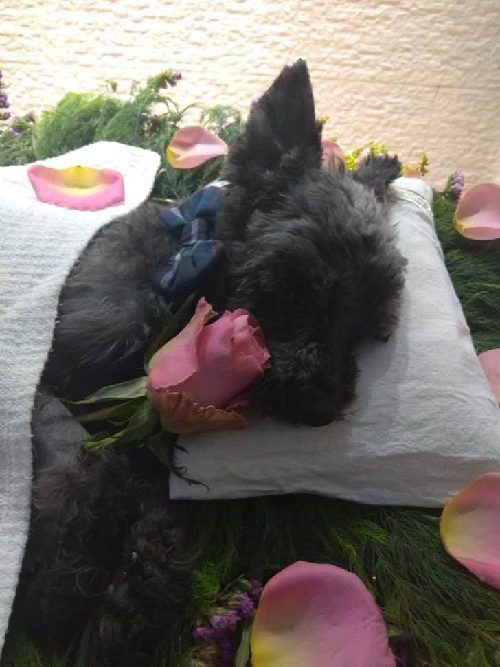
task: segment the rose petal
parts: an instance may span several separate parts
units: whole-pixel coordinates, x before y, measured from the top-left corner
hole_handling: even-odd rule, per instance
[[[148,388],[154,390],[179,385],[194,373],[198,367],[197,340],[206,322],[215,314],[210,304],[209,305],[203,296],[199,301],[195,312],[190,321],[182,331],[158,350],[151,359],[148,366],[149,373],[148,378]]]
[[[498,403],[500,404],[500,348],[490,350],[479,354],[479,360],[490,385],[492,391],[495,396]]]
[[[487,473],[478,478],[469,486],[447,503],[442,514],[440,527],[443,544],[448,553],[481,580],[490,585],[500,589],[500,473]]]
[[[455,224],[457,231],[467,238],[475,240],[492,240],[500,237],[500,186],[493,183],[483,183],[474,187],[462,195],[455,213]]]
[[[226,155],[228,151],[228,147],[226,143],[216,135],[201,126],[189,126],[181,129],[173,136],[167,149],[167,158],[170,164],[179,169],[187,169],[196,167],[215,157]]]
[[[239,353],[237,348],[233,347],[233,330],[232,313],[226,311],[218,320],[204,327],[198,337],[197,346],[198,368],[190,377],[172,388],[191,394],[199,405],[213,405],[219,408],[225,408],[234,397],[242,392],[257,379],[263,376],[264,371],[258,360],[248,355]]]
[[[356,575],[333,565],[297,562],[281,571],[266,584],[257,610],[252,633],[252,667],[394,667],[395,659],[389,648],[386,629],[380,612],[369,591]]]
[[[322,149],[322,165],[324,169],[333,169],[338,166],[339,162],[343,162],[344,156],[344,152],[334,140],[327,139],[323,139],[321,143]]]
[[[270,358],[270,354],[265,345],[262,331],[248,311],[243,311],[241,309],[233,313],[233,324],[234,328],[233,337],[233,344],[235,349],[239,352],[247,355],[257,360],[262,367],[267,367]]]
[[[94,211],[124,202],[124,184],[123,177],[119,172],[107,169],[100,170],[89,167],[75,166],[64,169],[56,169],[40,165],[32,165],[27,172],[36,195],[39,200],[48,203],[71,209]]]
[[[198,405],[187,395],[181,392],[171,391],[167,388],[150,392],[151,403],[159,410],[162,425],[165,430],[175,433],[188,433],[207,430],[238,430],[246,427],[246,422],[239,414],[233,411],[220,410],[212,406],[204,407]]]

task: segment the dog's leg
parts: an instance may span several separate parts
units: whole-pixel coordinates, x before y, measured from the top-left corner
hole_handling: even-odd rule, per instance
[[[130,470],[126,458],[113,452],[102,454],[84,453],[80,443],[87,433],[57,398],[44,391],[37,395],[33,417],[35,476],[33,492],[32,526],[16,605],[17,615],[34,638],[42,642],[61,647],[84,627],[94,608],[104,594],[114,571],[120,559],[123,536],[128,526],[126,491],[130,485]]]
[[[149,498],[145,498],[141,504],[144,513],[132,526],[123,549],[123,557],[107,590],[99,622],[99,639],[105,656],[113,664],[150,665],[153,653],[159,643],[174,640],[181,630],[179,619],[183,619],[190,598],[192,561],[186,547],[185,517],[182,505],[169,501],[166,492],[158,489]]]
[[[92,665],[150,665],[152,651],[158,642],[176,629],[176,619],[186,607],[190,593],[191,560],[187,554],[184,507],[168,500],[168,481],[161,471],[149,469],[150,462],[146,452],[111,450],[94,453],[81,450],[81,441],[86,432],[55,397],[45,393],[37,398],[33,422],[36,445],[36,477],[34,486],[32,531],[16,608],[16,616],[35,640],[53,647],[64,648],[86,627],[92,629],[88,650]]]

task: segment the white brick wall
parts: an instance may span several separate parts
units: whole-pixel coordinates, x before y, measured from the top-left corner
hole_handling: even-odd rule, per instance
[[[0,60],[14,112],[37,111],[55,103],[68,90],[98,90],[105,79],[117,79],[124,89],[132,79],[143,80],[167,67],[182,70],[183,81],[173,94],[181,102],[234,104],[243,110],[270,83],[281,66],[301,56],[308,60],[314,84],[318,111],[332,116],[328,128],[347,149],[373,138],[387,143],[405,159],[416,159],[423,148],[429,151],[432,181],[439,183],[456,167],[464,168],[469,182],[500,178],[500,0],[248,0],[85,0],[0,0]]]

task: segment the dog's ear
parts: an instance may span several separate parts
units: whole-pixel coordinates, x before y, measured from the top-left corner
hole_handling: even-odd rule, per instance
[[[311,83],[305,61],[299,60],[294,65],[284,68],[269,89],[252,106],[245,129],[229,152],[223,177],[230,182],[220,226],[222,235],[227,236],[229,224],[233,225],[233,236],[238,236],[234,226],[242,230],[253,209],[270,210],[276,205],[280,195],[285,192],[309,170],[321,168],[321,131],[315,117],[315,108]]]
[[[285,67],[269,89],[252,107],[246,129],[246,143],[245,157],[248,162],[253,162],[266,169],[277,170],[287,157],[296,156],[302,158],[304,168],[319,168],[321,160],[321,132],[316,120],[313,93],[307,66],[304,60],[299,60],[290,67]]]

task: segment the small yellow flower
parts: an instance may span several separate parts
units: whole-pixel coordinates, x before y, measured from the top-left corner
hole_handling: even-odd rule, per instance
[[[323,114],[319,116],[317,120],[321,127],[323,127],[328,123],[330,119],[330,115],[326,114]]]
[[[428,156],[426,152],[422,152],[421,159],[419,165],[420,172],[423,176],[428,172],[429,162]]]
[[[372,155],[377,156],[383,155],[387,155],[389,151],[386,144],[382,143],[375,142],[374,140],[371,140],[369,144],[369,150]]]
[[[353,150],[350,154],[345,156],[344,160],[347,170],[353,171],[357,168],[360,158],[362,154],[366,148],[366,145]]]

